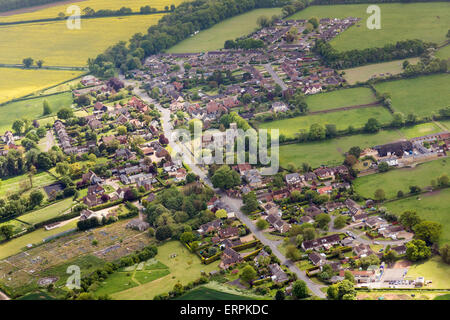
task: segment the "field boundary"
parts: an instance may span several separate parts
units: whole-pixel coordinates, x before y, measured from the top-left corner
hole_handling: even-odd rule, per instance
[[[381,105],[381,101],[377,101],[367,104],[356,105],[344,107],[335,108],[331,109],[322,110],[310,112],[307,113],[307,115],[322,114],[337,112],[342,111],[357,109],[367,108],[376,106],[377,107],[384,107]]]

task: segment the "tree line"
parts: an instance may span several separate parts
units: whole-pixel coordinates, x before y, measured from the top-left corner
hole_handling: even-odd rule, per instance
[[[399,41],[394,44],[387,44],[380,48],[376,48],[356,49],[340,52],[335,49],[327,42],[321,39],[316,41],[314,48],[314,51],[321,56],[327,66],[337,69],[342,69],[351,68],[363,65],[381,62],[401,59],[420,56],[430,47],[434,47],[437,45],[430,43],[426,43],[418,39]]]
[[[119,68],[122,72],[126,72],[132,67],[136,67],[136,60],[141,60],[147,56],[161,52],[166,49],[185,39],[197,31],[206,29],[226,19],[249,11],[258,8],[282,7],[291,3],[290,0],[245,0],[241,1],[235,0],[213,1],[201,0],[197,0],[192,2],[186,2],[181,4],[172,12],[166,15],[159,20],[158,24],[151,26],[148,30],[147,34],[137,34],[133,35],[128,44],[122,41],[111,47],[94,59],[88,59],[89,70],[94,74],[101,77],[112,77],[114,74],[114,69]]]

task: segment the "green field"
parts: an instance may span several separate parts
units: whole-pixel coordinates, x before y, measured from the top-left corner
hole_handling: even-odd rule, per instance
[[[412,265],[409,269],[407,275],[409,277],[416,278],[422,276],[427,280],[432,280],[432,284],[428,285],[427,288],[444,289],[450,289],[450,281],[449,277],[450,271],[450,265],[443,263],[440,257],[436,256],[429,260],[419,263]]]
[[[72,206],[73,202],[72,198],[68,198],[46,207],[26,214],[19,217],[20,220],[30,224],[34,224],[54,218],[61,215],[67,211]]]
[[[434,298],[433,300],[450,300],[450,294],[444,294],[446,295],[441,295]]]
[[[443,129],[438,126],[434,123],[430,122],[431,123],[424,123],[409,127],[404,127],[398,130],[403,137],[407,139],[410,139],[416,137],[428,135],[444,131]]]
[[[83,74],[83,72],[76,71],[46,70],[35,70],[37,69],[28,70],[13,68],[0,68],[0,104],[32,93],[60,83],[67,80],[77,77]],[[8,120],[14,116],[21,116],[21,114],[14,114],[14,109],[9,109],[8,112],[13,112],[12,116],[2,112],[2,116],[0,120],[0,131],[4,126],[4,117],[8,117]],[[42,112],[42,105],[39,111]],[[0,106],[0,110],[2,110],[3,106]],[[9,50],[5,49],[0,52]]]
[[[368,80],[373,76],[379,76],[382,74],[390,73],[394,75],[404,72],[403,71],[402,63],[407,60],[412,64],[416,64],[419,60],[418,58],[412,58],[410,59],[397,60],[381,63],[372,64],[354,68],[342,70],[345,72],[344,77],[346,81],[350,84],[354,84],[358,82],[364,82]]]
[[[33,120],[41,117],[43,110],[43,101],[47,100],[54,115],[63,107],[71,106],[73,101],[71,92],[67,92],[65,93],[57,94],[46,97],[30,99],[10,103],[0,106],[0,111],[2,115],[0,118],[0,134],[2,134],[6,131],[11,129],[12,123],[17,119],[25,119]]]
[[[341,51],[374,47],[381,47],[389,43],[394,43],[401,40],[410,39],[419,39],[439,43],[443,42],[448,29],[450,18],[450,3],[438,2],[424,3],[403,4],[399,3],[391,4],[377,4],[381,10],[381,29],[375,29],[371,30],[366,27],[366,20],[372,14],[367,14],[366,10],[369,4],[345,5],[312,6],[291,16],[290,19],[308,19],[312,17],[324,18],[327,17],[334,18],[359,17],[363,19],[356,25],[350,28],[331,41],[332,46]]]
[[[450,59],[450,45],[448,45],[438,50],[435,55],[439,58],[442,59]]]
[[[353,183],[355,191],[366,198],[373,198],[375,189],[382,188],[385,192],[387,199],[395,198],[399,190],[403,191],[405,194],[409,192],[409,186],[417,185],[423,188],[431,185],[431,180],[436,179],[443,174],[450,175],[450,160],[444,158],[420,164],[413,168],[394,169],[384,173],[374,174],[357,178]]]
[[[7,242],[0,244],[0,259],[3,259],[12,255],[19,253],[29,244],[40,244],[46,238],[60,233],[77,227],[77,220],[74,220],[61,227],[47,231],[43,227],[37,230],[19,237],[11,240]]]
[[[13,193],[21,190],[21,184],[29,184],[29,179],[28,175],[24,174],[24,175],[14,177],[0,180],[0,197],[4,197],[9,193]],[[50,184],[56,181],[53,176],[46,172],[40,172],[32,177],[33,184],[33,188],[39,188]]]
[[[359,128],[363,127],[369,118],[376,118],[381,123],[389,123],[392,119],[391,115],[384,107],[378,106],[380,107],[373,107],[356,109],[320,114],[308,115],[285,119],[272,121],[268,122],[264,122],[258,125],[258,129],[279,129],[279,133],[291,138],[295,137],[298,132],[302,129],[309,131],[310,126],[315,123],[318,123],[323,125],[330,124],[335,124],[338,130],[342,130],[346,129],[351,125],[355,128]]]
[[[281,8],[269,8],[267,9],[256,9],[251,11],[228,19],[200,32],[194,36],[183,41],[167,50],[170,53],[182,53],[201,52],[222,49],[226,40],[233,40],[239,37],[252,33],[257,27],[257,21],[258,17],[263,16],[271,17],[274,15],[281,15]]]
[[[178,241],[170,241],[158,247],[158,253],[155,258],[169,268],[170,274],[156,280],[119,292],[112,294],[112,298],[121,300],[122,299],[128,300],[135,299],[140,300],[153,299],[154,296],[158,294],[166,293],[171,290],[175,284],[179,281],[184,285],[199,278],[202,270],[207,273],[217,269],[219,261],[206,265],[202,264],[199,258],[191,252]],[[176,254],[176,258],[170,258],[171,254]]]
[[[309,111],[318,111],[338,108],[359,105],[367,104],[377,101],[374,95],[370,89],[365,87],[357,87],[359,88],[354,88],[339,90],[323,93],[316,94],[307,96],[306,101],[307,102]]]
[[[280,164],[284,167],[291,163],[298,167],[300,167],[303,162],[310,164],[313,168],[319,167],[321,165],[329,165],[329,166],[341,164],[344,159],[344,153],[354,146],[359,146],[365,148],[398,140],[401,138],[398,132],[393,130],[388,131],[381,131],[375,134],[361,134],[343,137],[317,142],[294,144],[289,144],[280,146]]]
[[[441,238],[440,243],[450,243],[450,218],[449,213],[450,193],[450,189],[444,189],[446,190],[437,191],[433,193],[421,195],[418,199],[415,197],[389,202],[385,204],[386,208],[391,212],[399,215],[405,211],[410,210],[415,211],[424,219],[441,223],[443,227],[443,232]]]
[[[405,115],[413,113],[420,117],[429,116],[440,109],[450,105],[450,75],[446,74],[437,74],[435,75],[423,76],[415,78],[392,81],[375,84],[375,88],[382,93],[390,93],[392,100],[392,106],[395,111],[401,112]]]
[[[182,296],[175,300],[253,300],[252,298],[240,295],[233,294],[216,290],[214,289],[202,286],[203,287],[196,288],[188,292]]]

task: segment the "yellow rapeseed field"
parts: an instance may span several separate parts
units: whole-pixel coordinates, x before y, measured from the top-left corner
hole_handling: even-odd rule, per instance
[[[22,58],[31,57],[35,60],[43,59],[45,65],[58,66],[86,66],[88,58],[94,57],[110,46],[122,40],[126,41],[134,34],[139,32],[146,33],[148,27],[156,23],[161,18],[162,14],[151,15],[86,19],[81,21],[81,29],[77,30],[68,29],[65,21],[57,22],[4,26],[0,28],[0,63],[22,63]]]
[[[84,1],[74,1],[71,3],[60,4],[56,3],[53,5],[43,9],[35,11],[31,8],[23,9],[24,13],[10,15],[6,15],[9,13],[0,13],[0,22],[19,21],[39,19],[50,18],[56,18],[60,12],[69,15],[66,11],[69,6],[74,5],[79,6],[82,11],[85,7],[89,7],[95,10],[105,9],[116,10],[125,7],[131,8],[134,12],[138,12],[142,6],[148,5],[159,10],[163,10],[165,6],[169,6],[173,4],[177,6],[186,0],[126,0],[128,1],[120,0],[88,0]]]
[[[8,68],[0,68],[0,103],[29,94],[36,91],[55,85],[69,79],[74,78],[82,74],[82,72],[72,71],[35,70],[28,70]]]

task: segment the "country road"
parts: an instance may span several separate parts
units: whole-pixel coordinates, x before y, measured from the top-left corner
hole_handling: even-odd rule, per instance
[[[297,275],[298,279],[304,280],[308,287],[313,294],[321,298],[325,298],[327,296],[321,290],[324,286],[316,284],[309,279],[304,272],[299,269],[295,264],[295,263],[289,260],[281,253],[277,247],[278,242],[267,239],[263,233],[259,230],[256,227],[248,217],[241,212],[242,200],[228,197],[225,193],[215,189],[221,196],[222,201],[230,207],[241,221],[246,224],[255,236],[258,239],[265,245],[269,246],[280,261],[288,267],[293,272]],[[170,121],[170,110],[162,107],[155,101],[144,91],[135,86],[134,93],[147,103],[155,105],[161,114],[162,126],[164,134],[169,140],[169,146],[174,150],[175,144],[172,138],[173,127]],[[214,189],[212,183],[206,173],[195,163],[190,163],[189,166],[193,172],[197,175],[209,186]],[[187,148],[182,145],[182,152],[187,154],[192,152]]]
[[[277,242],[272,240],[267,239],[263,232],[259,230],[251,220],[245,214],[241,212],[240,208],[242,205],[242,200],[228,197],[224,192],[220,193],[222,197],[222,201],[232,208],[239,219],[246,224],[246,225],[257,238],[265,245],[269,246],[277,258],[284,264],[293,272],[297,275],[298,279],[304,280],[308,287],[313,294],[321,298],[325,298],[327,296],[321,290],[324,286],[317,284],[313,282],[307,277],[305,272],[300,270],[295,263],[288,259],[281,253],[277,247]]]
[[[283,91],[288,89],[287,85],[285,84],[283,80],[279,78],[278,74],[275,72],[270,64],[265,64],[264,67],[269,74],[271,75],[275,82],[276,83],[281,87]]]

